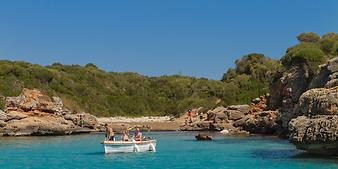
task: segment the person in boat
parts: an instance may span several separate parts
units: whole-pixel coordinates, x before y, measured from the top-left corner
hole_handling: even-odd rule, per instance
[[[105,125],[106,129],[106,140],[109,141],[113,141],[116,139],[114,138],[115,134],[112,128],[106,123]]]
[[[123,133],[122,141],[129,141],[129,135],[127,130],[126,129]]]
[[[141,141],[142,139],[142,133],[141,133],[139,128],[136,128],[136,130],[134,134],[134,140],[137,141]]]

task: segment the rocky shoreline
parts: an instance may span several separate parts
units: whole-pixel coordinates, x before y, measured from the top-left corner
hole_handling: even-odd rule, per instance
[[[64,107],[61,99],[57,97],[53,97],[51,98],[43,94],[39,90],[33,89],[34,90],[24,89],[18,97],[7,97],[5,101],[5,110],[0,112],[0,135],[5,136],[34,136],[57,135],[63,135],[92,132],[97,130],[98,123],[95,117],[89,114],[84,113],[76,114],[73,113]]]
[[[4,111],[0,110],[0,136],[48,136],[77,134],[95,132],[104,132],[104,124],[109,123],[118,132],[130,127],[138,127],[145,130],[162,131],[174,131],[179,129],[181,122],[168,116],[162,117],[140,117],[136,118],[118,117],[107,117],[99,118],[87,113],[73,113],[63,105],[62,100],[58,97],[50,97],[44,94],[40,91],[36,89],[31,90],[25,88],[19,96],[15,97],[7,97],[5,100],[5,107]]]
[[[326,64],[321,65],[319,73],[313,77],[309,76],[307,68],[300,65],[295,65],[291,68],[285,71],[279,79],[275,83],[270,86],[270,94],[254,99],[250,105],[234,105],[226,107],[219,107],[208,111],[206,116],[193,118],[188,122],[181,126],[181,130],[192,131],[192,130],[199,131],[203,130],[216,131],[220,131],[225,134],[266,134],[289,138],[290,142],[296,145],[297,149],[305,150],[310,153],[324,155],[338,155],[338,57],[329,60]],[[194,109],[194,114],[199,114],[198,109]]]
[[[66,108],[59,97],[50,97],[35,89],[31,90],[27,89],[23,89],[22,93],[16,97],[7,97],[5,100],[5,107],[4,111],[0,111],[0,135],[5,136],[31,136],[62,135],[103,131],[103,124],[110,123],[117,131],[136,126],[148,130],[156,130],[209,131],[219,131],[224,134],[240,135],[257,134],[276,135],[289,138],[290,142],[294,144],[299,149],[308,151],[309,153],[325,155],[338,155],[338,57],[329,60],[326,64],[321,65],[319,73],[310,78],[307,68],[300,65],[296,65],[282,73],[282,74],[270,87],[270,93],[252,100],[252,104],[237,105],[233,105],[226,107],[218,107],[201,114],[200,108],[192,110],[193,117],[183,116],[179,118],[163,117],[154,117],[132,118],[119,117],[111,118],[99,118],[87,113],[74,113]]]

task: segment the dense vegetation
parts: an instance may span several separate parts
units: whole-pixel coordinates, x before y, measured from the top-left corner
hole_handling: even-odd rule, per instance
[[[94,64],[88,64],[84,66],[76,65],[64,65],[57,63],[44,67],[39,65],[18,61],[0,61],[0,95],[5,96],[15,96],[19,94],[23,87],[32,88],[37,88],[50,95],[56,95],[62,98],[66,107],[78,112],[83,111],[92,113],[101,116],[126,115],[130,116],[151,115],[178,115],[189,108],[199,107],[203,107],[207,110],[216,106],[243,103],[247,103],[253,98],[265,93],[267,88],[266,82],[268,78],[265,76],[274,63],[274,61],[258,54],[245,56],[240,60],[236,61],[237,66],[234,72],[231,68],[226,75],[224,81],[210,80],[203,78],[195,78],[176,75],[172,76],[152,77],[143,76],[136,73],[122,73],[106,72],[97,68]]]
[[[287,49],[286,53],[281,59],[284,69],[287,69],[294,65],[300,65],[306,67],[311,75],[315,74],[318,70],[318,66],[323,63],[327,60],[333,57],[338,55],[338,34],[334,33],[327,33],[321,37],[313,32],[309,32],[307,33],[302,33],[296,37],[299,41],[299,44],[293,46]]]
[[[269,92],[269,84],[273,75],[280,65],[279,63],[272,59],[264,56],[263,54],[251,53],[253,54],[246,55],[235,61],[236,67],[235,69],[231,68],[223,75],[222,81],[229,85],[231,85],[238,90],[234,90],[236,95],[237,101],[241,103],[250,102],[253,96],[258,96]]]

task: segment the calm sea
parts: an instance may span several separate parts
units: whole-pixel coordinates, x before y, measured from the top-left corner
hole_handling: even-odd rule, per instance
[[[69,136],[47,137],[19,137],[15,138],[4,137],[0,138],[0,168],[51,168],[55,169],[70,168],[84,169],[91,168],[99,168],[106,169],[110,168],[121,169],[129,169],[133,168],[146,169],[172,169],[179,168],[186,169],[190,168],[201,169],[216,169],[220,168],[227,169],[234,169],[238,168],[249,169],[267,169],[272,168],[291,169],[295,168],[314,169],[338,169],[338,158],[323,158],[305,155],[300,151],[296,150],[288,141],[272,137],[253,136],[249,137],[227,137],[219,135],[214,135],[216,141],[206,142],[194,141],[195,132],[153,132],[144,134],[158,138],[157,152],[114,154],[105,155],[103,152],[103,147],[100,143],[104,136],[103,134],[93,134]]]

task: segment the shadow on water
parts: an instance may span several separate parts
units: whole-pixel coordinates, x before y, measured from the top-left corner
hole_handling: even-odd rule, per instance
[[[308,159],[310,158],[315,159],[319,159],[328,160],[326,159],[332,160],[336,160],[337,163],[338,161],[338,156],[326,156],[318,155],[310,154],[304,151],[302,151],[302,152],[293,156],[292,157],[292,158],[297,159]]]
[[[256,149],[251,152],[252,157],[256,158],[273,159],[283,159],[292,157],[301,153],[301,151],[292,149],[267,149],[269,150],[261,149]]]
[[[305,162],[314,162],[319,163],[317,162],[329,163],[338,164],[338,157],[326,156],[315,155],[309,154],[301,150],[291,149],[271,149],[267,150],[261,149],[255,149],[257,150],[253,150],[251,154],[253,158],[261,158],[271,160],[282,160],[280,159],[287,160],[285,159],[292,160],[299,160]]]

